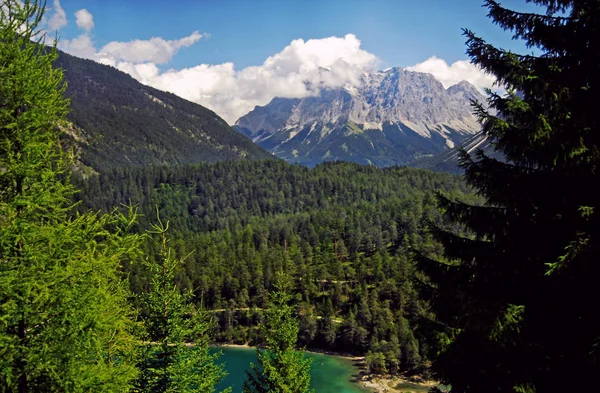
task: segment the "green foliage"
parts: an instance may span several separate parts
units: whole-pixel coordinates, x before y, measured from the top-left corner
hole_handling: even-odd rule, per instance
[[[386,374],[388,371],[386,365],[386,360],[384,354],[380,352],[373,352],[369,351],[365,358],[365,362],[367,369],[368,373],[382,374]]]
[[[74,190],[68,179],[69,156],[60,149],[58,126],[62,124],[69,103],[63,96],[62,71],[51,67],[58,53],[32,40],[42,40],[36,28],[45,10],[39,2],[7,0],[0,7],[0,143],[0,391],[124,392],[130,388],[129,382],[137,373],[131,362],[134,344],[130,319],[132,311],[126,301],[129,286],[122,280],[121,263],[134,257],[138,249],[139,236],[130,233],[136,218],[134,210],[127,216],[114,212],[104,215],[74,213],[70,201]]]
[[[245,393],[309,393],[311,359],[305,357],[303,352],[295,349],[299,330],[299,323],[296,316],[296,308],[291,302],[293,297],[289,292],[290,285],[287,277],[280,275],[275,284],[275,290],[269,294],[269,303],[266,313],[264,326],[265,342],[265,349],[257,349],[258,364],[251,364],[251,369],[247,373],[247,378],[242,388]]]
[[[198,392],[211,393],[215,391],[216,386],[226,375],[222,365],[214,364],[220,354],[210,354],[208,344],[209,316],[201,310],[197,310],[189,301],[191,296],[189,292],[181,292],[175,283],[176,274],[183,261],[174,257],[172,248],[168,245],[167,233],[169,224],[164,225],[158,218],[158,224],[153,225],[152,233],[158,236],[160,246],[159,261],[146,263],[151,275],[150,292],[143,296],[143,303],[146,314],[142,318],[146,332],[144,349],[139,364],[140,376],[136,384],[139,392]]]
[[[474,62],[496,77],[507,90],[505,96],[488,92],[488,102],[495,114],[479,103],[474,107],[483,125],[483,132],[505,159],[499,161],[479,151],[474,157],[462,154],[466,179],[488,201],[484,207],[458,202],[453,197],[440,199],[456,226],[433,230],[444,245],[446,257],[423,258],[421,269],[429,275],[423,290],[436,310],[438,337],[444,339],[434,366],[442,380],[450,384],[454,392],[524,392],[597,391],[596,383],[588,377],[600,373],[598,350],[600,326],[597,316],[598,239],[600,224],[595,208],[600,198],[597,189],[589,186],[598,183],[597,169],[600,158],[597,112],[594,103],[598,96],[598,61],[600,9],[597,2],[575,1],[533,1],[547,11],[541,15],[515,12],[504,8],[493,0],[485,1],[493,21],[536,50],[537,55],[520,55],[493,47],[471,32],[466,30],[468,52]]]

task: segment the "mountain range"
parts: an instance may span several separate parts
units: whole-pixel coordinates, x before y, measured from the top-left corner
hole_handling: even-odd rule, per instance
[[[383,71],[363,74],[361,86],[348,85],[338,89],[322,89],[319,95],[294,99],[277,97],[264,107],[259,106],[236,122],[234,128],[273,154],[290,162],[313,166],[324,161],[343,160],[378,166],[409,165],[417,160],[445,152],[462,143],[480,131],[480,126],[472,111],[471,100],[485,101],[485,97],[470,83],[463,81],[446,88],[430,74],[409,71],[399,68],[391,68]]]
[[[362,86],[347,85],[339,89],[322,89],[319,95],[299,99],[275,98],[265,106],[259,106],[238,120],[232,128],[214,112],[177,96],[142,84],[127,74],[112,67],[72,56],[61,52],[56,65],[64,70],[67,84],[66,94],[71,102],[64,140],[77,151],[79,170],[104,171],[119,167],[157,165],[175,165],[243,159],[264,159],[276,156],[289,162],[312,166],[325,161],[343,160],[378,166],[409,165],[456,172],[455,145],[469,144],[479,140],[480,127],[470,105],[471,100],[485,101],[483,95],[472,85],[464,81],[445,89],[432,75],[395,68],[364,75]]]

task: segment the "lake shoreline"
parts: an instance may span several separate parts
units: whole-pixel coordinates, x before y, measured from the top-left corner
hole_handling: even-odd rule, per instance
[[[332,356],[342,358],[353,361],[364,361],[365,356],[355,355],[348,353],[331,351],[327,350],[321,350],[313,348],[309,349],[299,349],[309,353]],[[219,343],[212,343],[211,346],[216,347],[242,348],[252,349],[256,349],[258,347],[245,344],[241,344]]]
[[[323,350],[311,348],[312,349],[305,349],[306,352],[310,353],[330,356],[337,357],[352,361],[357,362],[361,361],[364,362],[365,356],[363,355],[361,356],[348,353],[338,352],[326,350]]]
[[[312,359],[312,366],[310,371],[311,385],[317,392],[324,393],[373,393],[373,391],[359,384],[357,378],[361,370],[357,365],[357,357],[353,356],[345,357],[315,352],[306,351],[305,356]],[[231,345],[222,343],[218,345],[211,345],[211,353],[222,353],[216,363],[223,364],[228,375],[219,384],[217,392],[231,386],[233,393],[242,393],[242,387],[246,377],[246,373],[251,363],[257,363],[256,348],[248,345]],[[362,364],[361,358],[358,356],[358,362]]]
[[[353,376],[352,383],[370,391],[376,393],[400,393],[407,390],[404,388],[399,389],[398,386],[407,385],[415,386],[419,392],[425,392],[430,388],[436,386],[438,382],[424,379],[419,377],[409,378],[396,375],[387,375],[371,374],[367,373],[364,356],[360,356],[348,353],[323,350],[313,348],[304,350],[305,352],[319,355],[323,355],[340,358],[346,361],[352,362],[352,366],[356,372]],[[256,349],[256,347],[245,344],[215,343],[211,345],[215,347],[232,348]]]
[[[418,386],[425,393],[428,389],[437,385],[435,381],[424,380],[418,377],[409,379],[401,376],[382,375],[370,374],[366,372],[365,356],[360,356],[353,354],[310,348],[312,349],[305,349],[305,352],[320,355],[325,355],[342,359],[346,361],[352,362],[352,366],[356,372],[350,382],[362,388],[375,393],[399,393],[405,391],[404,389],[398,389],[397,387],[403,385],[411,385]],[[256,347],[245,344],[215,343],[211,345],[215,347],[231,348],[256,349]]]
[[[219,343],[213,343],[209,345],[213,347],[219,347],[238,348],[246,348],[251,349],[256,348],[256,347],[248,345],[249,344],[239,344]]]
[[[437,386],[439,382],[428,380],[424,380],[420,378],[408,378],[400,376],[380,375],[361,373],[357,383],[373,392],[380,393],[400,393],[408,391],[417,393],[422,393],[426,392],[431,388]]]

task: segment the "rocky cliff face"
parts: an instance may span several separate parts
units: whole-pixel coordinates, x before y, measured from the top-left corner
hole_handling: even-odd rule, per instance
[[[451,148],[477,132],[480,128],[470,106],[470,99],[483,101],[484,97],[474,86],[464,81],[446,89],[432,75],[392,68],[387,70],[364,75],[362,86],[348,86],[334,90],[322,90],[319,96],[296,99],[275,98],[266,106],[258,107],[238,120],[234,128],[276,155],[289,161],[311,166],[327,160],[342,160],[383,166],[408,164],[419,157],[435,154]]]

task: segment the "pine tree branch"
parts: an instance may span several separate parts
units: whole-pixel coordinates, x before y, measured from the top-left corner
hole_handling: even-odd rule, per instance
[[[556,55],[565,55],[564,42],[571,39],[572,34],[578,34],[573,31],[572,25],[580,23],[580,19],[575,17],[567,17],[535,14],[512,11],[502,7],[499,3],[493,0],[486,0],[485,6],[489,8],[488,16],[492,18],[494,22],[504,29],[514,32],[513,39],[523,39],[529,48],[535,47],[542,48]]]
[[[507,9],[501,6],[501,4],[494,0],[486,0],[483,6],[489,8],[498,12],[498,15],[503,15],[507,14],[514,15],[517,17],[532,18],[538,18],[547,22],[560,21],[568,22],[569,21],[577,20],[578,19],[573,17],[555,16],[546,14],[546,15],[534,13],[519,12],[517,11]],[[492,14],[491,10],[487,17],[490,17],[496,20],[496,14]]]

